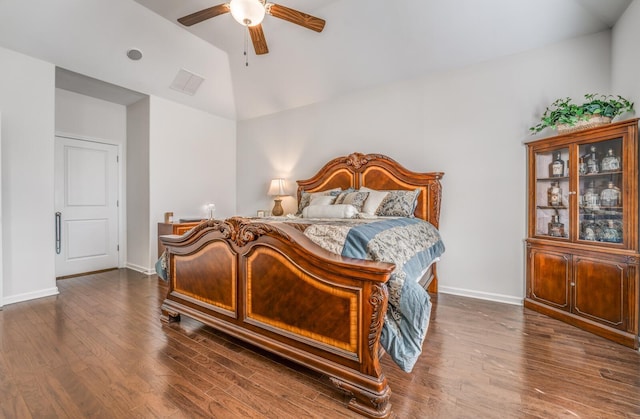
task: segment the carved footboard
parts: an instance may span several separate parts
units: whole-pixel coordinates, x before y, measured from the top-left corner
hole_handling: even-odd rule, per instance
[[[179,320],[181,313],[227,333],[330,376],[335,385],[353,395],[348,407],[368,417],[387,417],[390,412],[390,390],[379,363],[379,340],[387,305],[387,283],[394,266],[390,264],[345,258],[325,251],[312,243],[298,229],[282,223],[260,223],[238,218],[223,221],[209,221],[197,227],[185,236],[163,236],[162,241],[169,251],[169,292],[162,306],[163,321]]]

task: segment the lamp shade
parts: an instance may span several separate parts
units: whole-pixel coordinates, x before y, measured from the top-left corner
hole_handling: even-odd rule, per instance
[[[285,189],[285,183],[284,179],[280,178],[276,179],[274,179],[271,181],[268,193],[269,196],[283,196],[287,195]]]
[[[263,21],[265,14],[265,6],[258,0],[231,0],[229,4],[231,14],[237,22],[245,26],[254,26],[259,24]]]

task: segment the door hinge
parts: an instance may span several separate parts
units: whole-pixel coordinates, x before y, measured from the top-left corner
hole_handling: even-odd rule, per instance
[[[119,155],[117,155],[116,158],[117,163],[119,163]]]
[[[119,251],[119,243],[117,246],[117,251]]]
[[[116,206],[119,207],[119,200],[116,201]]]

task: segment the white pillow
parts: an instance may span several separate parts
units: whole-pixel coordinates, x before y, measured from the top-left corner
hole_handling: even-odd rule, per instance
[[[310,202],[311,197],[317,195],[331,195],[333,196],[338,194],[341,190],[341,188],[336,188],[328,190],[317,192],[310,193],[302,190],[298,208],[297,215],[301,215],[304,208],[308,206]]]
[[[332,205],[336,199],[336,196],[326,195],[317,195],[313,194],[315,195],[311,195],[309,206],[321,206]]]
[[[312,205],[304,208],[302,212],[302,218],[353,218],[358,215],[358,211],[353,205],[347,204],[339,204],[337,205]]]
[[[387,191],[379,191],[364,187],[362,187],[359,191],[370,192],[362,208],[363,213],[371,215],[375,215],[377,209],[380,205],[389,192]]]

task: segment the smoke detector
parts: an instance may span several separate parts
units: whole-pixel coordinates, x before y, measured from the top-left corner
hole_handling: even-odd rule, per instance
[[[126,54],[128,58],[134,61],[137,61],[141,59],[143,55],[141,51],[139,49],[133,48],[131,49],[129,49]]]

